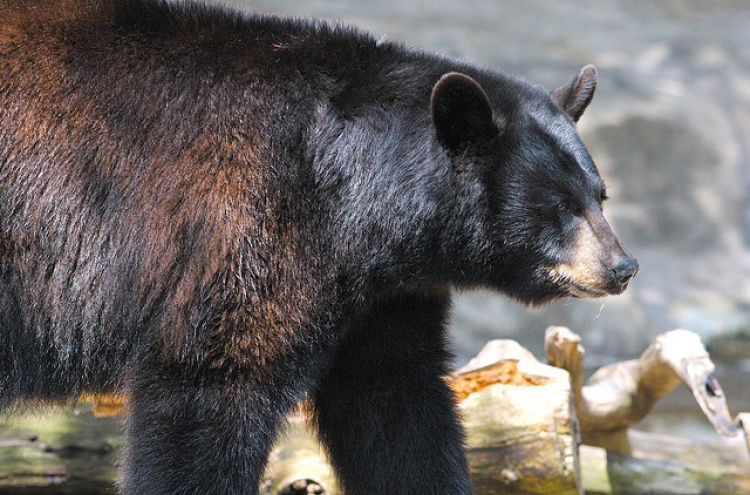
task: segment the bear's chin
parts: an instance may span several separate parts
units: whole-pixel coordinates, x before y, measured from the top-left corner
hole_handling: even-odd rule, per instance
[[[538,285],[530,284],[520,293],[514,293],[508,294],[511,298],[529,307],[541,307],[552,303],[560,299],[570,298],[583,299],[594,299],[621,294],[627,287],[627,283],[620,285],[611,284],[605,288],[584,286],[570,282],[563,284],[552,284],[548,283],[542,283]]]
[[[624,292],[628,288],[628,283],[619,283],[612,281],[605,286],[589,286],[572,282],[564,285],[560,289],[563,294],[561,297],[571,297],[583,299],[593,299],[605,297],[612,295],[618,295]]]
[[[567,295],[571,297],[580,298],[592,299],[596,298],[605,297],[611,294],[609,291],[603,290],[599,288],[593,288],[572,284],[566,288]]]

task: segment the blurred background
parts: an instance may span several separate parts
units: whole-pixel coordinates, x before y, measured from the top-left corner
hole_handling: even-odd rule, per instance
[[[543,309],[529,309],[490,293],[482,292],[460,294],[455,305],[452,326],[459,365],[469,359],[491,338],[512,338],[543,359],[543,333],[548,325],[566,325],[582,336],[589,369],[640,355],[656,335],[680,327],[699,333],[719,367],[717,375],[725,390],[732,414],[750,410],[750,4],[745,0],[477,0],[469,1],[447,0],[235,0],[229,3],[257,12],[316,17],[354,24],[375,35],[520,75],[551,89],[570,81],[584,64],[594,63],[601,74],[596,96],[580,123],[580,131],[607,184],[610,197],[604,213],[641,264],[641,272],[624,295],[600,300],[564,300]],[[691,395],[684,390],[665,401],[663,427],[677,427],[671,413],[683,418],[699,412]]]

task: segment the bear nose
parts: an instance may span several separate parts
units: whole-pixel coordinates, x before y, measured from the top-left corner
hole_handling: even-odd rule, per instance
[[[629,257],[621,260],[616,267],[612,269],[615,279],[619,281],[623,285],[628,283],[637,273],[639,269],[638,261],[633,257]]]

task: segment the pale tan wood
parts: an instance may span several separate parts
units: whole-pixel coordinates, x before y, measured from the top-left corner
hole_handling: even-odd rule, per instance
[[[616,494],[653,493],[683,495],[700,495],[750,494],[750,451],[748,445],[750,418],[747,413],[739,414],[736,421],[731,420],[722,389],[713,376],[714,365],[697,335],[684,329],[660,334],[639,359],[620,362],[597,370],[587,383],[583,385],[583,362],[585,354],[580,337],[565,327],[549,327],[544,338],[548,361],[570,371],[575,404],[585,445],[580,448],[582,478],[587,493]],[[719,434],[713,442],[699,442],[688,439],[648,434],[629,429],[631,425],[643,419],[657,402],[683,382],[693,392],[697,406],[704,412]]]
[[[675,330],[659,335],[638,359],[620,362],[599,368],[583,386],[583,363],[585,352],[578,336],[565,327],[549,327],[546,332],[545,343],[548,361],[570,372],[576,410],[584,443],[605,448],[609,451],[630,453],[627,431],[629,426],[643,419],[652,409],[656,402],[683,383],[692,391],[698,405],[703,411],[719,433],[728,436],[739,435],[741,431],[730,417],[723,391],[713,375],[715,367],[700,339],[695,333],[684,330]]]
[[[325,456],[319,443],[308,427],[304,413],[300,411],[290,417],[289,425],[282,440],[272,452],[270,456],[268,466],[261,483],[260,495],[277,495],[291,493],[307,493],[311,494],[322,493],[329,495],[343,495],[332,469]]]
[[[477,492],[483,494],[539,494],[548,493],[577,495],[582,493],[577,449],[578,435],[568,373],[540,363],[526,350],[513,341],[492,341],[453,379],[452,386],[462,400],[460,406],[467,435],[468,453],[473,483]]]

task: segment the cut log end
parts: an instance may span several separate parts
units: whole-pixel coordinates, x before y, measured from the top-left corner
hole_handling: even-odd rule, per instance
[[[451,380],[450,385],[458,402],[465,400],[470,394],[480,392],[487,387],[498,384],[521,387],[528,386],[538,386],[548,384],[550,380],[548,377],[529,375],[519,371],[517,360],[507,360],[495,363],[476,370],[463,373],[457,375]]]

